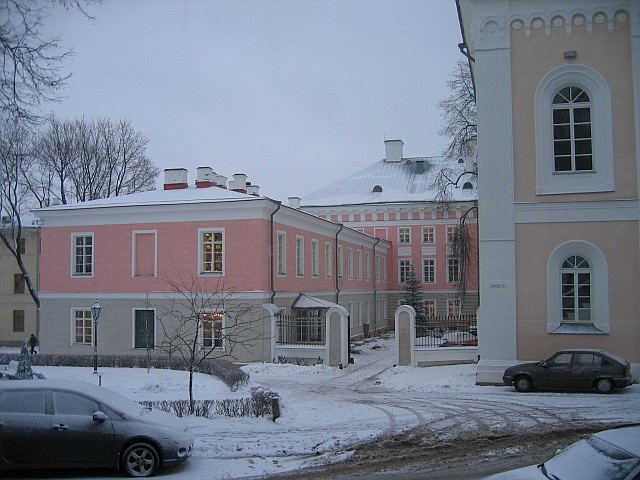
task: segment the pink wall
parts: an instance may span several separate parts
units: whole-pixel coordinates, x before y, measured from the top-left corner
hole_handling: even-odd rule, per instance
[[[75,292],[80,291],[94,291],[115,292],[166,291],[170,289],[161,277],[181,275],[187,280],[198,274],[198,228],[225,229],[225,273],[223,277],[225,284],[239,290],[269,290],[268,248],[269,244],[269,222],[265,220],[228,221],[164,223],[155,225],[151,224],[104,225],[76,227],[51,227],[42,229],[41,291]],[[132,277],[132,235],[135,230],[157,230],[158,277]],[[92,232],[94,236],[94,278],[71,277],[71,234]],[[200,277],[204,283],[215,287],[220,275],[204,275]]]

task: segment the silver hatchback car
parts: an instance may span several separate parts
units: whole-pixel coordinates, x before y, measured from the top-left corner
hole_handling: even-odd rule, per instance
[[[0,384],[0,470],[50,468],[112,468],[120,470],[132,477],[144,477],[152,475],[161,467],[176,466],[192,455],[194,435],[182,419],[165,412],[153,410],[103,387],[82,382],[43,380],[2,380]]]

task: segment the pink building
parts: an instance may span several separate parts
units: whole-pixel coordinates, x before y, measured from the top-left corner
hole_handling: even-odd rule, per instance
[[[294,313],[301,293],[316,300],[349,306],[355,314],[351,336],[360,334],[367,328],[385,329],[387,322],[387,279],[380,274],[390,255],[390,243],[257,195],[257,187],[246,182],[246,176],[237,173],[229,183],[206,166],[198,169],[195,185],[189,185],[185,169],[166,170],[164,187],[154,191],[75,204],[49,207],[36,211],[42,222],[41,300],[42,308],[40,337],[42,353],[91,354],[96,334],[90,308],[96,299],[101,304],[99,345],[101,353],[127,354],[150,350],[154,353],[164,353],[174,339],[168,334],[180,320],[179,310],[189,314],[189,302],[202,304],[190,312],[205,312],[199,336],[203,348],[218,349],[214,356],[229,355],[240,361],[271,361],[272,324],[264,305],[273,304],[284,314]]]
[[[464,173],[475,171],[474,159],[439,157],[403,157],[403,140],[385,140],[385,158],[357,172],[300,199],[294,197],[289,200],[300,209],[336,223],[340,223],[371,236],[389,241],[392,245],[389,261],[382,268],[388,283],[388,317],[392,319],[395,309],[402,303],[408,271],[412,266],[420,283],[428,312],[432,315],[475,315],[478,306],[477,219],[475,175]],[[464,272],[466,278],[464,292],[460,290],[461,271],[460,262],[451,249],[451,238],[463,217],[471,237],[472,261],[468,270]],[[460,180],[446,189],[447,205],[437,200],[443,196],[436,185],[438,176],[445,172],[451,180]]]

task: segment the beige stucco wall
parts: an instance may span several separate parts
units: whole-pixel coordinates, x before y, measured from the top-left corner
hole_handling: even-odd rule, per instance
[[[523,360],[539,360],[562,348],[601,348],[615,353],[635,363],[640,362],[640,296],[637,289],[640,284],[638,222],[590,222],[580,223],[521,224],[516,226],[517,290],[517,357]],[[611,332],[607,335],[547,334],[547,260],[555,248],[564,242],[579,239],[592,243],[603,253],[607,260],[609,283],[609,309]]]
[[[628,15],[623,22],[614,19],[612,32],[608,30],[607,22],[600,24],[592,22],[592,32],[587,32],[587,24],[571,26],[571,35],[566,35],[566,25],[550,26],[550,35],[546,36],[544,27],[539,29],[531,28],[531,35],[527,37],[524,29],[516,30],[510,29],[513,108],[515,202],[571,201],[575,200],[637,198],[637,183],[635,149],[635,133],[632,71],[630,21]],[[599,72],[605,79],[611,91],[611,101],[613,129],[613,149],[615,161],[614,178],[616,191],[589,195],[554,195],[536,196],[536,162],[534,108],[535,91],[543,77],[554,68],[570,63],[586,65]],[[563,51],[576,50],[577,58],[570,60],[564,60]]]
[[[0,241],[0,345],[15,345],[20,344],[24,337],[29,337],[32,333],[37,334],[37,308],[26,286],[23,294],[14,294],[14,275],[20,272],[16,259]],[[21,256],[37,289],[38,274],[39,228],[23,229],[23,235],[25,239],[25,253]],[[24,331],[13,331],[13,310],[25,310],[25,326]]]

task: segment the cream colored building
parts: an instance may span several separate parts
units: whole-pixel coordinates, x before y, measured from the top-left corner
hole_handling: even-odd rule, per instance
[[[640,1],[568,0],[558,1],[504,0],[458,0],[463,36],[471,63],[477,93],[479,197],[482,212],[479,221],[480,257],[479,361],[477,384],[499,382],[505,366],[526,360],[539,360],[562,348],[584,347],[605,349],[632,361],[635,379],[640,378],[640,224],[639,186],[640,180]]]
[[[0,241],[0,346],[20,346],[24,338],[38,332],[37,308],[31,296],[15,258],[4,244]],[[39,275],[38,268],[39,262],[40,228],[29,226],[23,229],[22,254],[22,258],[37,289]]]

